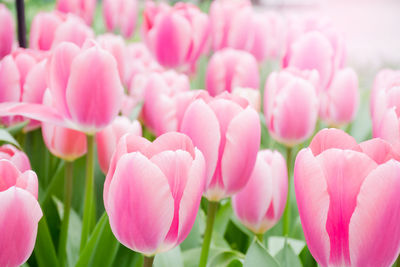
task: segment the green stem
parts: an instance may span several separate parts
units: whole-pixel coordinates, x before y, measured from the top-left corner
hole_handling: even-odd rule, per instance
[[[264,240],[264,234],[255,234],[256,237],[262,244]]]
[[[149,256],[151,257],[144,256],[143,267],[152,267],[153,265],[153,263],[155,256]]]
[[[84,208],[82,230],[80,248],[80,252],[82,252],[85,246],[92,229],[90,228],[94,222],[93,214],[94,210],[94,150],[94,142],[95,140],[93,135],[87,135],[87,144],[86,167],[86,183],[84,204]]]
[[[393,266],[398,267],[400,267],[400,256],[399,256]]]
[[[67,266],[66,257],[66,246],[67,244],[68,230],[70,213],[72,197],[73,183],[73,162],[66,161],[65,163],[64,192],[64,212],[59,242],[58,250],[59,256],[60,266]]]
[[[205,267],[207,263],[209,251],[211,240],[213,228],[213,226],[215,219],[216,213],[218,209],[219,202],[217,202],[209,201],[208,206],[208,210],[206,227],[204,237],[203,243],[201,251],[201,255],[200,260],[199,267]]]
[[[289,234],[290,222],[290,209],[291,183],[291,157],[292,149],[291,147],[287,147],[286,160],[287,167],[288,181],[288,190],[286,206],[283,217],[283,235],[286,236]]]

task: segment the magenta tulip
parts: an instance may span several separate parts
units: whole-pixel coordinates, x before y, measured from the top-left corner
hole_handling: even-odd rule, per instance
[[[14,164],[17,167],[19,171],[24,172],[31,169],[29,159],[26,154],[22,151],[18,150],[17,148],[12,145],[8,144],[7,144],[0,146],[0,160],[4,160],[2,159],[8,160]]]
[[[3,159],[0,162],[0,229],[0,266],[12,267],[16,267],[21,265],[27,261],[31,254],[35,245],[38,223],[42,216],[42,211],[37,200],[38,188],[38,183],[36,174],[32,171],[28,170],[22,173],[14,164],[7,160]]]
[[[65,18],[63,17],[61,13],[55,12],[39,12],[34,18],[31,25],[30,32],[30,40],[29,42],[30,48],[38,50],[44,50],[46,51],[51,49],[53,42],[56,30],[61,25]]]
[[[87,24],[91,24],[93,19],[96,6],[96,0],[57,0],[57,2],[56,7],[58,11],[65,13],[72,13],[78,16],[83,19],[86,23]]]
[[[104,205],[110,220],[111,229],[118,240],[129,248],[147,255],[151,255],[168,250],[180,244],[190,232],[197,214],[205,182],[205,163],[201,152],[194,147],[190,139],[185,135],[173,132],[162,135],[152,143],[147,140],[134,134],[124,135],[120,140],[113,156],[104,187]]]
[[[5,56],[11,53],[14,40],[14,26],[13,17],[11,13],[4,4],[0,4],[0,26],[1,24],[0,31],[0,60]]]
[[[118,28],[122,34],[125,38],[129,38],[133,35],[136,23],[137,16],[138,10],[137,4],[137,0],[103,0],[103,15],[105,22],[106,28],[107,26],[108,31],[114,31]]]
[[[172,7],[162,4],[157,5],[151,1],[147,1],[144,13],[144,20],[142,30],[147,46],[152,52],[154,56],[160,64],[166,67],[174,68],[193,69],[198,58],[205,53],[208,48],[209,23],[208,16],[200,11],[195,5],[187,3],[179,2]]]
[[[400,163],[392,158],[393,152],[390,145],[382,140],[374,139],[358,145],[354,139],[341,130],[331,129],[326,129],[319,132],[313,140],[309,148],[301,150],[296,158],[294,174],[295,191],[302,225],[309,250],[319,264],[323,266],[391,266],[396,259],[400,251],[400,226],[398,222],[400,218],[400,200],[397,195],[400,188]]]
[[[206,88],[212,97],[225,91],[232,92],[235,87],[246,87],[258,90],[259,86],[259,74],[257,61],[252,55],[244,51],[237,50],[226,48],[215,53],[210,60],[207,67],[206,78]]]
[[[117,145],[119,140],[123,135],[128,133],[132,133],[138,136],[142,136],[142,129],[140,123],[136,120],[131,122],[127,117],[118,116],[114,121],[114,122],[101,131],[96,134],[97,151],[99,164],[102,171],[107,174],[112,155]]]
[[[241,190],[246,184],[249,179],[256,160],[257,152],[260,145],[260,124],[258,115],[256,111],[248,105],[246,100],[242,99],[238,102],[233,101],[231,96],[227,93],[209,100],[199,99],[190,104],[184,113],[180,128],[181,132],[185,133],[192,139],[194,144],[203,152],[206,163],[206,175],[207,179],[205,195],[210,201],[217,201],[230,196]]]
[[[341,126],[350,123],[355,117],[359,102],[358,81],[357,75],[353,69],[348,68],[337,71],[331,83],[327,89],[322,91],[320,97],[320,116],[329,126]]]
[[[279,152],[268,150],[263,150],[258,152],[257,159],[253,170],[249,180],[245,187],[238,193],[232,197],[232,206],[236,216],[244,225],[256,234],[263,234],[278,222],[285,208],[288,190],[288,180],[287,169],[285,160]]]
[[[264,111],[266,124],[271,135],[274,139],[288,146],[292,146],[302,142],[311,136],[314,130],[318,114],[318,101],[315,84],[318,79],[318,75],[315,70],[309,73],[304,73],[287,70],[279,72],[274,72],[269,76],[265,86],[264,97]]]

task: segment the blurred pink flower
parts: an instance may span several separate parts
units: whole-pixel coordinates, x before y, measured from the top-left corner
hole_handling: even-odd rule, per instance
[[[0,31],[0,60],[5,56],[11,53],[13,45],[14,39],[14,26],[13,17],[11,13],[7,8],[6,6],[0,3],[0,26],[1,24]]]
[[[96,4],[97,0],[57,0],[56,9],[61,12],[66,13],[72,13],[80,17],[81,18],[89,25],[92,23],[96,6]]]
[[[138,9],[137,4],[137,0],[103,0],[103,15],[106,27],[107,27],[108,31],[114,31],[118,28],[122,34],[125,38],[129,38],[133,35],[135,28],[137,17]]]

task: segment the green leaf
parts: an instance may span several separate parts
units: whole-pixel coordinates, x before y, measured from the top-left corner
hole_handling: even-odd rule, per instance
[[[281,249],[276,256],[276,258],[279,262],[282,267],[302,267],[302,264],[300,260],[291,247],[286,241],[283,249],[282,247],[282,251]]]
[[[280,266],[278,262],[272,257],[262,245],[259,241],[256,240],[255,239],[249,248],[244,261],[243,267],[267,266],[270,267],[278,267]]]
[[[22,132],[23,129],[27,124],[28,126],[29,120],[25,120],[27,121],[24,121],[20,123],[16,124],[6,128],[5,130],[12,135],[16,136],[15,135]]]
[[[119,267],[142,267],[143,263],[143,256],[139,253],[133,251],[121,244],[120,243],[118,251],[112,266]]]
[[[268,238],[268,248],[271,254],[275,255],[284,248],[286,240],[287,240],[287,243],[291,246],[293,250],[296,255],[299,255],[301,251],[302,251],[306,244],[304,241],[295,239],[287,238],[279,236],[272,236]]]
[[[171,250],[170,251],[158,254],[155,257],[154,263],[154,267],[168,267],[172,266],[177,267],[184,267],[183,262],[182,254],[179,246]]]
[[[51,198],[53,196],[57,194],[55,193],[61,190],[62,191],[64,187],[64,180],[63,182],[64,174],[64,161],[60,161],[60,162],[52,178],[51,179],[50,183],[43,193],[41,192],[40,191],[39,197],[39,201],[42,206],[46,205]]]
[[[111,265],[117,253],[119,246],[119,244],[112,232],[110,227],[107,214],[104,212],[101,218],[97,224],[84,249],[75,267],[85,267],[94,266],[92,267],[102,266],[106,267]]]
[[[182,242],[180,246],[182,250],[183,251],[201,246],[203,238],[202,237],[203,232],[204,234],[205,228],[205,220],[206,220],[204,212],[200,209],[199,208],[199,212],[198,212],[193,226],[189,234],[186,239]]]
[[[59,266],[59,263],[57,257],[55,248],[51,237],[46,218],[44,213],[43,216],[39,222],[38,226],[38,230],[35,247],[34,252],[39,267],[55,267]]]
[[[8,131],[4,129],[0,129],[0,142],[3,143],[8,143],[13,145],[21,149],[21,147],[20,145]]]
[[[214,224],[214,231],[216,231],[220,233],[225,233],[228,224],[231,216],[233,213],[230,201],[226,201],[222,200],[220,204],[217,212]]]
[[[199,248],[190,249],[182,252],[183,256],[184,266],[187,267],[198,267],[200,259],[201,250],[200,246]],[[226,251],[226,249],[223,249],[210,247],[209,255],[209,259],[212,259],[214,256],[223,251]]]
[[[231,251],[222,251],[213,257],[209,260],[208,266],[219,267],[223,267],[231,265],[239,266],[243,266],[244,256],[242,253],[235,251],[229,250]]]

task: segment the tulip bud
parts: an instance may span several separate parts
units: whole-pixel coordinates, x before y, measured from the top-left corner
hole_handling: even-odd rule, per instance
[[[137,0],[103,0],[103,15],[105,22],[108,31],[114,31],[117,29],[119,29],[125,38],[130,38],[133,34],[135,28],[137,16]]]
[[[13,17],[11,13],[6,7],[5,5],[1,4],[0,5],[0,26],[1,24],[0,31],[0,60],[5,56],[11,53],[12,48],[14,39],[14,28]]]

